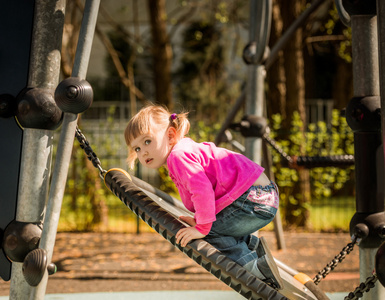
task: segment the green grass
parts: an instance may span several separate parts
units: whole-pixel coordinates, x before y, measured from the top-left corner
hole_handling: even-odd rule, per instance
[[[355,212],[355,208],[329,207],[310,207],[310,212],[309,229],[316,231],[349,231],[349,223]]]
[[[110,194],[104,197],[104,201],[108,208],[108,213],[106,221],[106,224],[93,224],[93,219],[92,208],[86,196],[81,196],[77,197],[76,209],[74,210],[71,206],[71,198],[67,195],[64,197],[63,202],[60,220],[59,221],[58,231],[96,231],[119,232],[130,232],[134,233],[137,232],[138,223],[137,216],[128,208],[115,196]],[[140,232],[147,232],[153,230],[141,220],[139,220]]]
[[[309,228],[315,231],[349,231],[349,223],[355,212],[355,197],[335,197],[331,198],[322,199],[317,201],[313,201],[309,208],[310,214],[309,224]]]
[[[86,196],[81,196],[77,198],[77,207],[75,211],[71,208],[71,199],[68,195],[64,197],[58,231],[92,231],[123,232],[136,233],[138,226],[137,216],[121,202],[118,198],[111,194],[107,194],[104,199],[108,209],[108,217],[105,224],[92,225],[93,218],[91,206]],[[314,201],[309,207],[310,216],[308,222],[308,230],[318,232],[341,231],[348,232],[350,221],[355,212],[355,199],[352,197],[340,197],[338,198],[330,198]],[[142,232],[149,232],[154,231],[140,219],[139,224],[139,230]],[[270,230],[274,227],[270,225],[264,229]]]

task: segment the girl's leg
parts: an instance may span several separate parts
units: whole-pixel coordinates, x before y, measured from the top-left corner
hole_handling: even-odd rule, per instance
[[[257,247],[258,251],[255,249],[249,249],[249,245],[246,241],[250,239],[248,236],[237,238],[238,237],[216,235],[210,231],[210,234],[205,237],[205,240],[216,248],[225,255],[243,267],[258,278],[264,281],[272,284],[279,289],[283,288],[283,283],[280,277],[278,269],[263,237],[257,238],[259,243]]]
[[[243,267],[253,274],[261,273],[265,278],[264,282],[268,282],[274,285],[279,289],[283,289],[283,282],[280,276],[278,268],[263,236],[259,240],[259,244],[254,252],[256,252],[259,258],[255,260],[248,263]]]
[[[255,203],[247,199],[248,193],[247,192],[223,210],[217,215],[217,219],[214,223],[210,232],[205,239],[206,240],[224,254],[245,268],[260,279],[269,281],[274,284],[277,288],[282,288],[283,284],[273,258],[265,242],[262,243],[261,239],[251,234],[265,226],[273,220],[276,212],[276,208]]]

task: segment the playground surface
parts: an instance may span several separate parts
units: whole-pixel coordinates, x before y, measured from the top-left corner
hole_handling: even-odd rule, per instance
[[[53,262],[58,266],[58,272],[49,278],[46,294],[93,293],[167,291],[214,291],[224,292],[233,290],[220,281],[173,246],[157,233],[126,234],[120,233],[58,233],[53,258]],[[304,273],[313,278],[319,270],[324,268],[350,241],[349,233],[307,233],[285,232],[284,237],[286,248],[278,251],[274,232],[266,231],[261,231],[260,235],[265,237],[275,257],[292,268]],[[349,292],[354,290],[359,284],[359,253],[357,245],[351,254],[328,276],[319,284],[322,290],[328,293]],[[8,296],[10,282],[0,281],[0,296]]]

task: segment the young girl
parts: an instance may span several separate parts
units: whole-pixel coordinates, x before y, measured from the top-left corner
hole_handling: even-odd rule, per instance
[[[177,231],[176,240],[184,248],[191,240],[203,238],[227,256],[261,279],[281,290],[283,285],[278,269],[264,239],[250,234],[265,226],[273,220],[279,204],[278,187],[264,175],[264,169],[241,154],[217,147],[212,143],[197,143],[186,137],[190,127],[187,117],[187,113],[172,114],[162,106],[150,105],[140,110],[129,122],[124,133],[129,152],[128,161],[130,168],[133,168],[136,158],[143,165],[149,168],[167,167],[171,178],[177,187],[183,202],[187,209],[195,213],[194,218],[182,215],[180,219],[192,226]]]

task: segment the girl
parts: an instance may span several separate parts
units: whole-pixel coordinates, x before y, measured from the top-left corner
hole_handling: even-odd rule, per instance
[[[190,126],[186,113],[172,114],[162,106],[150,105],[141,109],[129,122],[124,133],[129,152],[128,161],[130,168],[134,168],[136,157],[142,165],[151,168],[167,167],[171,178],[177,187],[183,202],[187,209],[195,213],[194,218],[182,215],[180,219],[192,226],[177,231],[176,240],[184,248],[191,240],[203,238],[231,259],[262,280],[271,284],[278,289],[282,288],[283,284],[277,267],[264,239],[250,234],[265,226],[273,220],[279,204],[278,188],[273,182],[268,180],[263,168],[241,154],[217,147],[212,143],[197,143],[190,139],[185,137],[188,133]]]

